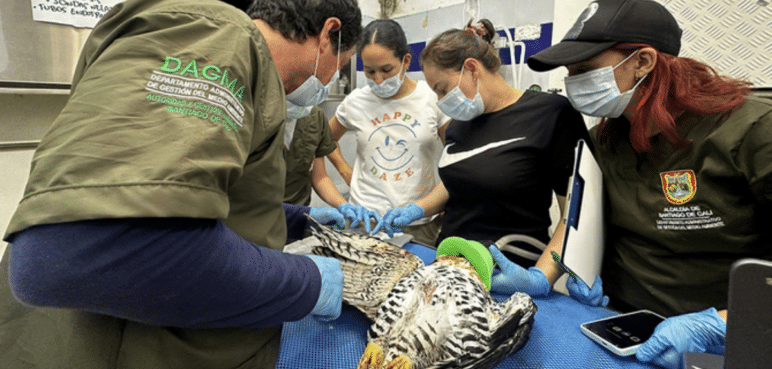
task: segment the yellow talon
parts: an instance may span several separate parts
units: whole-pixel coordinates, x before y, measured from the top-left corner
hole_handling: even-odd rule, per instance
[[[370,342],[366,347],[365,351],[363,354],[357,367],[357,369],[381,369],[383,364],[384,358],[384,354],[380,346],[376,343]]]
[[[383,369],[410,369],[411,367],[411,363],[410,359],[404,356],[399,356],[388,363],[387,363],[385,368]]]

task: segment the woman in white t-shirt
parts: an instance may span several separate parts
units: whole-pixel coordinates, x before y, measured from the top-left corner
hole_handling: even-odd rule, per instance
[[[444,131],[449,120],[438,108],[436,95],[425,81],[417,81],[405,76],[412,59],[404,32],[398,23],[392,20],[375,20],[366,26],[363,39],[357,50],[362,60],[367,81],[367,86],[352,91],[338,107],[335,115],[329,123],[336,142],[349,130],[356,132],[357,156],[352,168],[340,155],[329,157],[350,187],[350,203],[377,211],[381,217],[390,209],[404,207],[429,194],[436,185],[436,160],[444,142]],[[433,247],[439,230],[440,219],[427,217],[401,228],[403,232],[413,236],[413,242]]]

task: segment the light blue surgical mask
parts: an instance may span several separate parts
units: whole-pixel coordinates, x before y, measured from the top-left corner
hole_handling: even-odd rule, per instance
[[[469,121],[481,115],[485,109],[483,100],[479,92],[479,80],[477,86],[477,92],[473,99],[469,99],[461,90],[459,86],[464,70],[463,64],[459,79],[459,84],[436,103],[442,112],[453,119],[461,121]]]
[[[339,75],[339,71],[337,68],[335,73],[327,85],[323,85],[316,75],[317,73],[320,51],[318,49],[314,74],[296,89],[286,96],[287,101],[300,106],[311,106],[320,104],[328,97],[330,89],[337,80]],[[341,32],[339,31],[337,60],[336,67],[339,65]]]
[[[288,120],[293,119],[298,119],[309,115],[314,105],[308,106],[302,106],[296,105],[288,101],[286,103],[287,107],[287,111],[286,115]]]
[[[635,90],[646,77],[641,78],[632,89],[621,94],[614,75],[614,70],[635,55],[636,51],[612,68],[608,66],[573,76],[569,76],[565,78],[566,93],[569,100],[575,109],[582,113],[590,116],[599,117],[617,118],[622,115],[631,100]]]
[[[371,78],[367,78],[367,84],[376,95],[380,97],[385,99],[394,96],[399,90],[404,80],[405,75],[400,76],[404,62],[404,57],[403,57],[399,72],[396,75],[384,80],[379,84],[375,83]]]

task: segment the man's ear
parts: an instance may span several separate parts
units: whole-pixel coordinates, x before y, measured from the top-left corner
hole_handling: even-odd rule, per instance
[[[339,18],[335,17],[330,17],[325,20],[323,27],[318,36],[323,50],[329,46],[333,54],[339,52],[335,46],[337,43],[337,38],[338,36],[336,32],[341,29],[342,23]],[[333,43],[331,37],[336,37],[336,39]]]

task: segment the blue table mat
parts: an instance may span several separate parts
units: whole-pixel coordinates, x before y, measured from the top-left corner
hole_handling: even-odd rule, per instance
[[[603,308],[586,306],[563,294],[552,292],[548,296],[534,299],[538,309],[529,341],[523,348],[506,359],[495,368],[499,369],[520,368],[553,368],[557,369],[574,368],[655,368],[657,367],[639,362],[633,357],[619,357],[611,353],[586,337],[578,327],[582,323],[614,315],[613,311]],[[331,322],[322,322],[310,316],[299,321],[285,323],[281,339],[281,348],[277,368],[295,369],[300,368],[355,368],[366,345],[366,333],[371,323],[364,314],[352,307],[345,304],[340,318]],[[421,257],[428,264],[435,258],[434,250],[416,244],[408,244],[403,247]],[[493,294],[501,302],[509,296]]]

